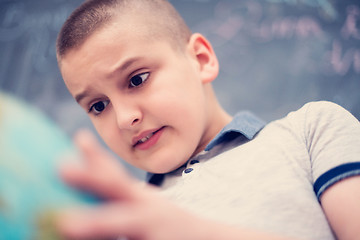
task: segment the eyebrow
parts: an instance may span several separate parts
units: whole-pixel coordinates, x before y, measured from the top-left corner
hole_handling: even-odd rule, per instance
[[[107,74],[106,78],[110,78],[117,72],[122,72],[126,70],[133,64],[143,58],[141,57],[135,57],[127,59],[124,63],[123,63],[116,67],[108,74]],[[80,103],[82,99],[89,95],[90,91],[88,90],[86,90],[76,95],[75,96],[75,100],[79,103]]]
[[[90,93],[88,92],[90,91],[86,90],[85,91],[81,93],[76,95],[75,98],[75,99],[80,105],[80,101],[84,98]]]
[[[142,59],[143,59],[143,57],[135,56],[137,57],[134,57],[127,59],[124,63],[120,63],[118,66],[114,67],[114,70],[110,71],[110,73],[105,77],[110,78],[116,73],[125,71],[129,68],[136,62]]]

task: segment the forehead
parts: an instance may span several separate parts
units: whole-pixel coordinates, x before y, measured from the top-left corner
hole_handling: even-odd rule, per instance
[[[97,77],[102,78],[109,75],[130,59],[148,58],[156,58],[169,56],[175,53],[173,45],[167,40],[149,33],[147,24],[137,17],[133,21],[124,23],[124,17],[120,17],[122,21],[116,20],[110,22],[92,34],[82,45],[75,49],[70,50],[61,60],[60,67],[65,82],[68,87],[73,86],[80,82],[79,77],[92,78]],[[133,19],[133,16],[128,17]]]
[[[137,17],[130,14],[126,14],[118,17],[115,17],[98,29],[85,40],[84,43],[98,41],[99,45],[102,42],[106,43],[132,39],[138,42],[142,41],[149,42],[155,38],[156,34],[160,36],[160,31],[154,29],[153,24],[149,24],[143,17]]]
[[[105,23],[91,34],[79,45],[68,51],[72,53],[77,52],[86,46],[93,45],[94,48],[106,45],[115,41],[119,41],[119,46],[122,40],[129,41],[135,41],[139,44],[142,45],[151,43],[153,41],[160,41],[163,43],[169,43],[173,46],[175,45],[174,40],[175,37],[166,30],[164,26],[160,26],[157,20],[152,17],[148,17],[144,14],[142,14],[131,12],[127,12],[129,13],[113,16],[109,21]],[[62,59],[67,58],[67,56],[72,54],[66,53],[60,60],[60,64]]]
[[[155,38],[158,41],[151,33],[149,28],[146,23],[138,18],[134,18],[132,16],[127,16],[126,19],[123,15],[121,18],[116,18],[112,20],[105,24],[90,35],[86,39],[83,43],[78,46],[74,48],[69,50],[61,60],[60,65],[62,66],[64,62],[74,58],[79,55],[83,55],[88,57],[95,56],[99,53],[100,50],[104,50],[108,49],[112,52],[116,51],[121,54],[120,50],[126,50],[128,45],[132,45],[137,44],[140,48],[148,45],[155,41]],[[134,21],[125,21],[130,18],[133,18]]]

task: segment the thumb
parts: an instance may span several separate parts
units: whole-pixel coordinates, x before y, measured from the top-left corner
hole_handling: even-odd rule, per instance
[[[129,200],[135,198],[137,187],[133,186],[137,184],[135,179],[131,178],[123,168],[117,159],[102,147],[93,134],[87,130],[80,130],[75,136],[75,143],[80,152],[82,162],[79,164],[70,164],[68,163],[60,167],[60,174],[64,181],[70,185],[90,192],[105,199],[112,200]]]

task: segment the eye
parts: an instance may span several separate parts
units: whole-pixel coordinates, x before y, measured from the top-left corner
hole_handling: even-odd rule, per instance
[[[96,115],[100,114],[106,107],[109,103],[109,101],[101,101],[97,102],[92,105],[91,106],[89,110],[89,113],[93,112]]]
[[[146,72],[148,73],[143,73],[133,76],[130,80],[129,87],[137,87],[144,83],[148,78],[150,73]]]

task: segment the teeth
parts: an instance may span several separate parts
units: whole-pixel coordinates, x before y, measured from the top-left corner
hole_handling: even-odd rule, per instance
[[[152,132],[151,134],[150,134],[147,136],[143,138],[138,141],[139,143],[143,143],[147,141],[153,134]]]

